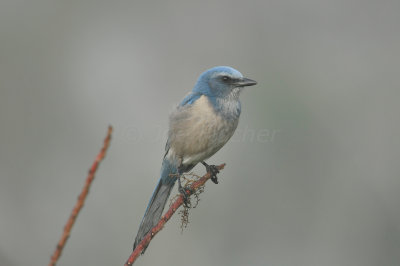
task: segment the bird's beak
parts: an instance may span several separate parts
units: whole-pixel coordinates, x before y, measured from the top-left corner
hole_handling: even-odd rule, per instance
[[[237,87],[252,86],[257,84],[257,82],[253,80],[247,78],[243,78],[239,80],[234,83]]]

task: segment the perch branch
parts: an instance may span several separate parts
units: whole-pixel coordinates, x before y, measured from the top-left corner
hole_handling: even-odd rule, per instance
[[[62,252],[69,237],[72,228],[80,211],[83,206],[90,187],[93,180],[95,176],[96,171],[100,163],[105,156],[110,143],[112,130],[112,126],[109,126],[106,138],[104,139],[104,143],[102,148],[96,157],[90,169],[84,186],[73,209],[67,222],[64,227],[62,235],[51,257],[50,261],[49,266],[55,266]]]
[[[157,225],[152,228],[150,232],[146,235],[136,247],[131,254],[128,260],[126,261],[125,266],[131,266],[139,256],[149,244],[156,234],[163,228],[165,224],[173,215],[179,207],[183,204],[184,200],[181,194],[172,204],[166,213],[162,216]],[[190,197],[193,194],[201,187],[211,178],[211,174],[212,173],[208,172],[198,180],[193,182],[186,191]],[[226,164],[222,164],[216,167],[218,170],[222,170]]]

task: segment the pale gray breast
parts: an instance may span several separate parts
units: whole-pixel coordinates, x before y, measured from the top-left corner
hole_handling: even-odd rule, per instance
[[[206,96],[202,96],[192,104],[183,107],[179,107],[170,115],[170,125],[168,145],[169,145],[168,157],[170,156],[181,159],[182,163],[186,165],[191,164],[195,164],[210,157],[222,147],[232,136],[238,124],[238,119],[228,121],[223,119],[220,115],[216,114],[214,110]]]

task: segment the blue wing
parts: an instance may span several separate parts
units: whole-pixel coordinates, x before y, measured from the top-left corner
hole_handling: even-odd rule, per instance
[[[196,100],[200,98],[202,94],[196,93],[191,92],[183,99],[179,105],[179,107],[183,107],[184,106],[193,104]],[[168,139],[165,146],[165,150],[164,159],[169,149],[169,139]]]
[[[186,96],[179,105],[180,106],[184,106],[188,104],[189,104],[189,105],[194,103],[197,99],[201,97],[201,94],[191,92],[191,93]]]

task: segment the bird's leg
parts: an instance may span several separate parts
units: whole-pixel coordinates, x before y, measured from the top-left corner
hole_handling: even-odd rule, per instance
[[[182,194],[185,207],[189,208],[190,206],[190,194],[186,191],[191,189],[187,187],[183,187],[181,183],[181,176],[183,175],[179,175],[178,180],[178,191]]]
[[[213,183],[218,184],[218,180],[217,175],[219,172],[219,171],[215,165],[208,165],[206,162],[202,161],[201,163],[206,167],[206,171],[211,173],[211,178],[210,178]]]

